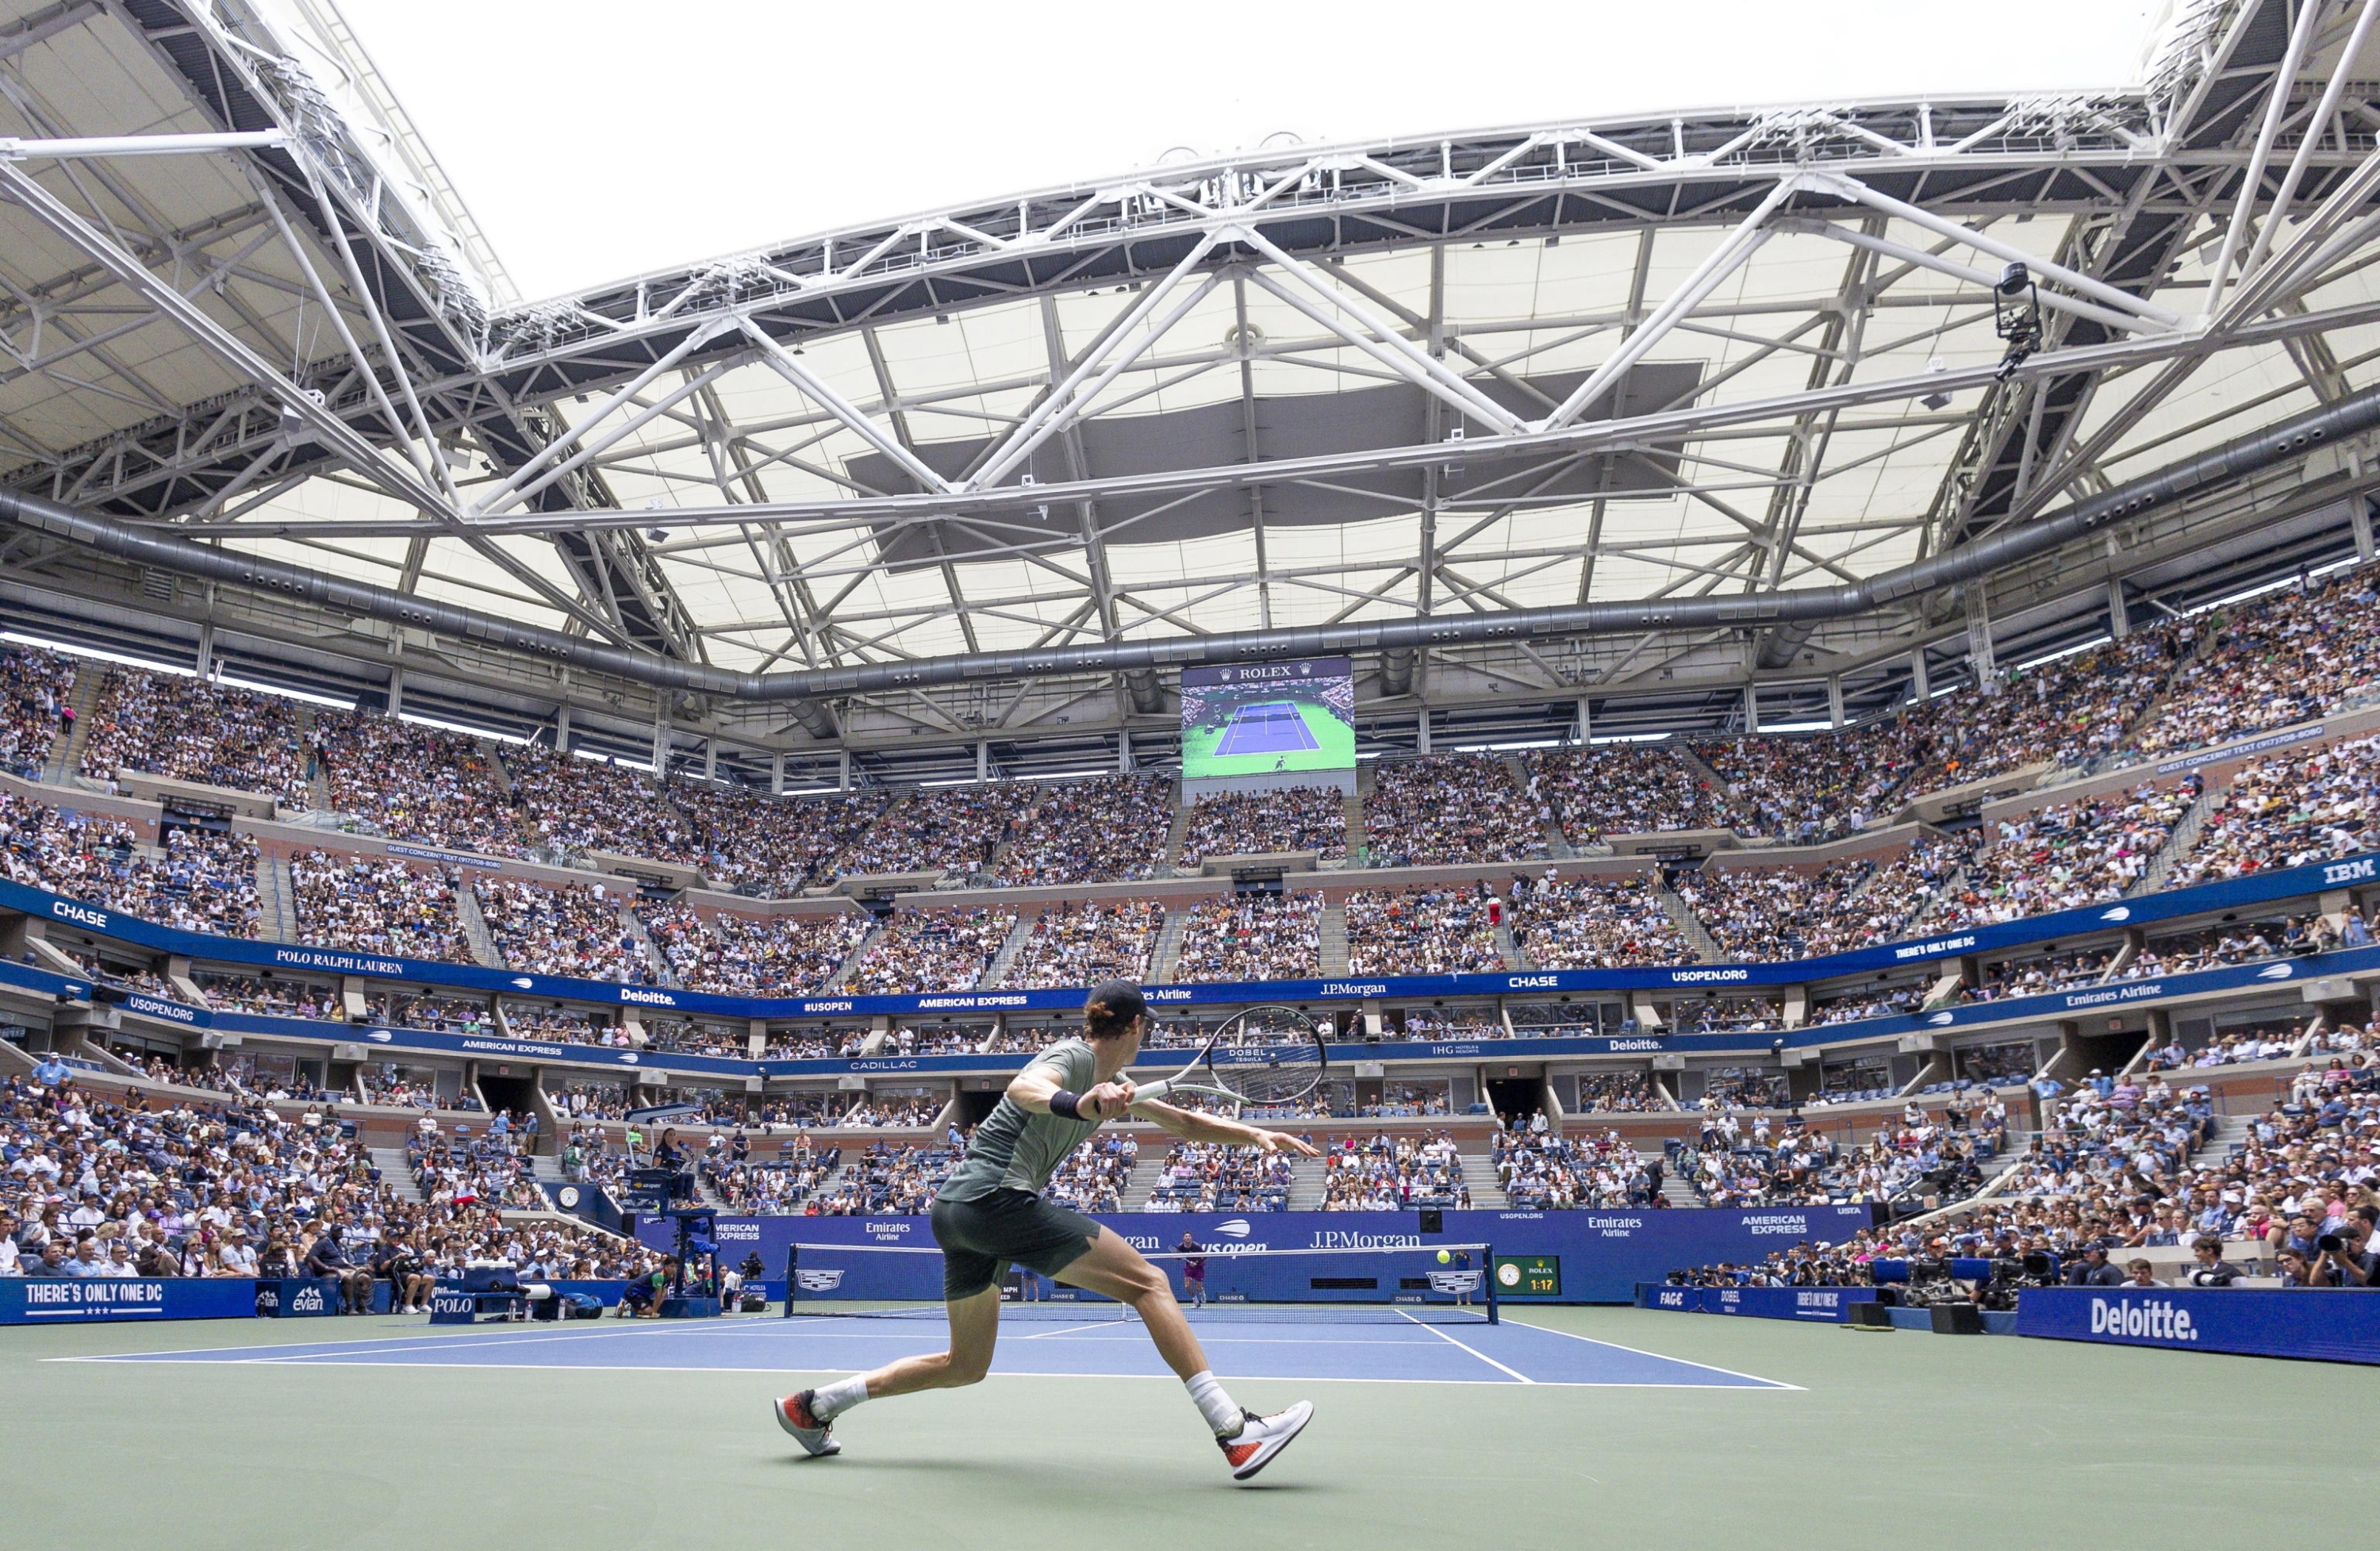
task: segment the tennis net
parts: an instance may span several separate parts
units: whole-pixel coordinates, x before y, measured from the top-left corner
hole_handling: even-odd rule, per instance
[[[1489,1247],[1482,1243],[1357,1249],[1221,1249],[1149,1254],[1193,1322],[1499,1323]],[[942,1253],[922,1246],[795,1243],[788,1250],[786,1315],[899,1318],[942,1318]],[[1016,1268],[1003,1284],[1003,1319],[1138,1320],[1132,1306]],[[1203,1303],[1192,1271],[1204,1264]]]

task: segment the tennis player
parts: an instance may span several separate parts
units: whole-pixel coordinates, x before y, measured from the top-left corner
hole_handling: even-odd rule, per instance
[[[1055,1168],[1104,1121],[1134,1110],[1186,1141],[1245,1145],[1316,1157],[1317,1148],[1293,1136],[1154,1101],[1135,1105],[1128,1070],[1148,1026],[1144,995],[1132,984],[1111,981],[1094,989],[1085,1008],[1085,1033],[1045,1048],[1014,1079],[939,1192],[931,1212],[932,1233],[942,1251],[950,1337],[948,1351],[898,1361],[873,1372],[783,1398],[772,1403],[777,1423],[813,1456],[840,1451],[831,1428],[837,1418],[866,1400],[977,1383],[985,1378],[993,1354],[1000,1314],[999,1281],[1010,1263],[1133,1305],[1211,1429],[1236,1481],[1253,1478],[1297,1436],[1312,1414],[1309,1401],[1261,1418],[1234,1405],[1216,1379],[1165,1276],[1118,1234],[1040,1195]]]

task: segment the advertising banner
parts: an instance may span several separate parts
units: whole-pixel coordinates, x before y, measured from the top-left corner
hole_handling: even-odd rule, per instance
[[[257,1312],[257,1283],[246,1278],[188,1279],[180,1278],[91,1279],[0,1278],[0,1326],[137,1320],[253,1318]]]
[[[1658,1311],[1696,1313],[1838,1324],[1848,1322],[1850,1305],[1876,1301],[1875,1288],[1733,1288],[1678,1287],[1647,1283],[1637,1288],[1636,1306]]]
[[[1417,1211],[1098,1214],[1098,1219],[1144,1252],[1172,1251],[1186,1230],[1211,1255],[1289,1248],[1399,1248],[1484,1242],[1499,1259],[1549,1261],[1561,1302],[1626,1303],[1633,1299],[1637,1284],[1662,1279],[1672,1270],[1727,1260],[1742,1264],[1798,1242],[1840,1242],[1871,1220],[1864,1206],[1733,1209],[1585,1209],[1545,1212],[1443,1211],[1441,1231],[1424,1233]],[[796,1242],[934,1248],[926,1217],[722,1217],[716,1224],[721,1258],[733,1266],[756,1250],[771,1276],[783,1276],[787,1247]],[[639,1223],[638,1237],[658,1250],[674,1248],[672,1226],[666,1219]],[[1500,1296],[1527,1292],[1499,1288]]]
[[[2020,1336],[2336,1362],[2380,1363],[2380,1296],[2356,1290],[2055,1288],[2025,1290],[2020,1294],[2016,1330]]]
[[[1184,1005],[1281,1001],[1423,999],[1524,993],[1791,985],[2211,912],[2233,910],[2380,880],[2380,851],[2356,856],[1948,934],[1781,963],[1346,978],[1160,987],[1149,990],[1151,1003]],[[752,998],[524,974],[478,965],[424,962],[330,949],[214,937],[171,928],[0,878],[0,905],[164,951],[219,962],[741,1019],[780,1019],[1077,1008],[1082,988],[971,991],[917,996]],[[1732,1048],[1750,1048],[1739,1036]]]

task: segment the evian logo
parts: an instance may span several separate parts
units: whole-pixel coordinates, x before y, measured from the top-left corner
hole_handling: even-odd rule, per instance
[[[666,992],[633,987],[621,987],[620,991],[621,1000],[625,1003],[667,1007],[674,1007],[677,1005],[674,998]]]

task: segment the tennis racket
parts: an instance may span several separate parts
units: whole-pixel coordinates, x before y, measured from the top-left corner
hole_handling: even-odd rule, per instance
[[[1279,1005],[1261,1005],[1242,1010],[1220,1024],[1173,1076],[1135,1087],[1135,1104],[1177,1093],[1200,1094],[1241,1104],[1271,1105],[1293,1103],[1313,1092],[1320,1084],[1328,1063],[1325,1044],[1315,1022],[1294,1008]]]

